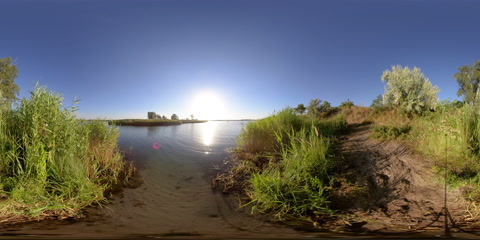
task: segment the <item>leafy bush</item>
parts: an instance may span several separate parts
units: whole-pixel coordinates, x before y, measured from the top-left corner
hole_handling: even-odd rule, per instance
[[[387,86],[384,96],[383,104],[390,104],[398,107],[403,111],[409,114],[414,114],[412,113],[420,114],[436,107],[438,100],[437,94],[439,91],[437,87],[432,85],[428,79],[421,73],[420,69],[415,67],[411,70],[407,67],[404,68],[399,65],[395,66],[392,66],[392,70],[385,70],[381,78],[383,82],[386,82]]]

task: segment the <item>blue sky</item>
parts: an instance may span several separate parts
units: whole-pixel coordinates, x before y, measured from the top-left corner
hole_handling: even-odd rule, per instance
[[[218,118],[230,119],[266,117],[276,110],[301,103],[308,104],[310,99],[319,98],[337,106],[348,98],[358,105],[369,106],[374,98],[385,90],[380,78],[383,72],[395,65],[419,67],[429,80],[440,88],[439,99],[457,99],[458,85],[452,76],[460,66],[471,64],[480,58],[480,33],[478,26],[479,1],[469,0],[330,0],[223,0],[219,1],[201,0],[103,0],[99,1],[83,0],[0,0],[0,57],[13,57],[20,72],[16,82],[21,87],[21,97],[27,97],[37,81],[52,90],[63,94],[65,106],[69,106],[75,97],[80,100],[78,116],[85,118],[146,118],[148,110],[169,117],[173,112],[184,119],[194,112],[200,119],[203,113],[198,111],[197,95],[211,93],[217,103],[203,103],[202,111],[216,112]]]

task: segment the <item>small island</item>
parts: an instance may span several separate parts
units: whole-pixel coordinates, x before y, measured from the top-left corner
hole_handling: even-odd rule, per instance
[[[152,119],[121,119],[119,120],[109,120],[108,123],[109,125],[126,126],[161,126],[180,125],[186,123],[200,123],[209,122],[206,120],[174,120]]]
[[[167,119],[165,116],[161,117],[154,112],[148,112],[148,119],[129,119],[109,120],[108,123],[109,125],[126,126],[163,126],[180,125],[186,123],[200,123],[209,122],[206,120],[200,120],[194,119],[193,115],[190,116],[193,118],[189,119],[180,120],[176,114],[172,114],[171,119]]]

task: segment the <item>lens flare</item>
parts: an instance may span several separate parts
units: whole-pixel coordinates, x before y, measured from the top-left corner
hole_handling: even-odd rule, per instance
[[[160,149],[161,148],[161,144],[158,142],[154,142],[152,145],[153,148],[156,149]]]

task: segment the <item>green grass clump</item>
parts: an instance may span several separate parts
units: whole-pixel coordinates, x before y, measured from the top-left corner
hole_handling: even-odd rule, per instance
[[[290,142],[290,131],[296,132],[306,128],[308,130],[314,126],[320,134],[326,136],[333,136],[342,130],[346,128],[345,115],[339,114],[327,119],[323,119],[307,116],[300,116],[295,113],[294,109],[287,107],[281,111],[266,118],[251,122],[246,125],[239,137],[238,146],[244,151],[253,153],[268,152],[280,152],[282,149],[282,145]],[[280,142],[277,137],[280,137]]]
[[[66,217],[72,217],[79,216],[79,210],[84,207],[105,200],[104,192],[118,183],[120,174],[125,173],[129,171],[124,162],[117,146],[118,130],[109,126],[103,121],[80,121],[75,118],[75,108],[62,108],[62,96],[37,86],[31,94],[31,98],[21,100],[18,108],[0,112],[0,194],[2,198],[0,202],[0,212],[4,217],[25,216],[32,218],[49,216]]]
[[[257,210],[261,212],[273,212],[275,216],[281,219],[285,216],[291,215],[300,216],[308,214],[323,214],[331,212],[328,206],[327,195],[325,189],[329,184],[328,174],[334,165],[329,155],[330,145],[329,139],[318,134],[318,130],[314,127],[308,131],[304,129],[297,132],[292,132],[289,137],[290,143],[284,146],[282,153],[282,159],[279,163],[269,166],[265,171],[254,173],[250,179],[251,187],[247,193],[250,197],[253,205],[253,210]]]
[[[372,136],[375,138],[384,139],[384,140],[401,138],[402,137],[407,136],[411,129],[411,126],[407,124],[403,124],[405,125],[396,126],[390,125],[376,125],[372,127],[373,132]]]
[[[304,124],[302,120],[295,112],[292,108],[285,108],[285,109],[277,113],[266,118],[251,122],[246,125],[240,135],[238,143],[244,151],[255,153],[262,152],[279,152],[281,149],[281,143],[278,142],[275,134],[279,134],[283,136],[287,135],[290,129],[296,130],[300,130]]]
[[[237,168],[237,172],[247,175],[246,193],[251,200],[248,205],[252,206],[254,211],[269,212],[280,219],[290,216],[301,217],[311,214],[323,214],[331,212],[329,206],[327,189],[330,185],[331,180],[329,175],[335,165],[331,152],[332,146],[331,139],[346,127],[345,115],[339,114],[326,119],[302,115],[296,115],[292,108],[287,108],[264,119],[248,123],[239,137],[237,157],[241,159],[240,163],[248,162],[253,164],[241,164],[237,166],[249,166],[248,171]]]

